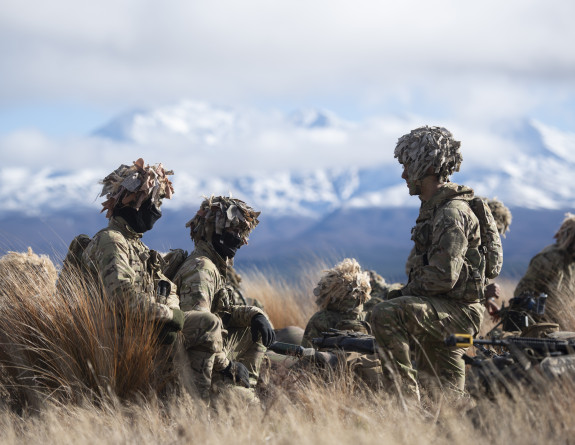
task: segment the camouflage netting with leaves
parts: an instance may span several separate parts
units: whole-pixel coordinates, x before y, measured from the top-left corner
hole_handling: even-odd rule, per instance
[[[190,228],[190,235],[194,242],[203,240],[207,241],[211,240],[213,233],[222,234],[225,229],[232,229],[237,230],[244,243],[247,244],[249,235],[259,222],[258,218],[261,212],[257,212],[243,201],[229,197],[217,196],[213,196],[204,200],[195,216],[185,224]]]
[[[316,303],[320,308],[324,309],[332,303],[347,299],[358,300],[358,304],[362,304],[369,300],[371,289],[369,272],[363,272],[358,262],[354,259],[346,258],[332,269],[326,270],[313,292],[317,298]]]
[[[496,199],[481,198],[486,202],[489,207],[494,218],[497,226],[498,231],[501,236],[505,236],[506,232],[507,232],[512,221],[512,215],[509,209],[500,201]]]
[[[575,215],[571,213],[566,213],[565,218],[556,234],[554,236],[560,248],[568,250],[575,250]]]
[[[122,165],[100,182],[103,186],[100,196],[106,196],[107,200],[101,204],[103,207],[102,212],[106,210],[106,217],[111,218],[114,207],[121,206],[130,206],[137,210],[149,197],[158,208],[162,198],[170,199],[174,192],[172,184],[167,175],[173,175],[173,171],[166,171],[161,163],[151,166],[145,164],[143,159],[139,158],[132,166]]]
[[[459,151],[461,143],[453,139],[453,134],[443,127],[429,126],[420,127],[401,137],[399,139],[394,152],[394,157],[398,159],[400,163],[407,167],[409,178],[413,180],[422,180],[428,173],[429,168],[432,167],[435,174],[439,175],[441,181],[448,181],[449,176],[459,170],[462,161],[462,157]]]

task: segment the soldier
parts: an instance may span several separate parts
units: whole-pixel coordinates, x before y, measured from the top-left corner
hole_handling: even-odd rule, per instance
[[[334,329],[371,334],[371,328],[365,320],[363,305],[370,300],[371,287],[370,282],[370,275],[362,270],[358,262],[354,259],[346,258],[335,266],[324,273],[313,292],[316,297],[316,304],[321,308],[309,320],[305,329],[302,343],[303,347],[313,347],[312,339],[320,337],[322,333]],[[345,361],[347,368],[352,369],[369,385],[373,388],[377,388],[381,383],[381,365],[376,355],[353,352],[339,353],[330,356],[338,361]],[[316,354],[316,361],[322,356]]]
[[[405,285],[401,283],[387,283],[383,277],[374,270],[369,270],[366,272],[370,275],[371,297],[363,306],[366,321],[370,322],[372,310],[376,305],[388,299],[388,296],[391,291],[402,288]]]
[[[545,315],[541,321],[557,323],[565,330],[569,326],[561,326],[564,319],[563,313],[566,308],[566,303],[572,301],[575,290],[575,215],[567,213],[563,222],[554,236],[556,242],[546,247],[539,253],[532,258],[525,274],[519,282],[514,292],[514,298],[527,295],[536,296],[543,293],[548,295],[545,311]]]
[[[509,230],[509,227],[512,221],[512,215],[509,209],[501,201],[494,199],[482,198],[488,205],[495,220],[498,232],[503,238]],[[493,321],[497,321],[499,317],[498,313],[500,308],[495,301],[500,299],[502,295],[501,287],[496,283],[490,283],[486,285],[485,292],[485,302],[486,308]]]
[[[273,328],[262,310],[252,306],[232,304],[229,289],[225,286],[228,267],[232,265],[237,249],[248,242],[249,234],[258,223],[259,214],[241,200],[219,196],[205,199],[194,217],[187,224],[196,249],[186,259],[175,274],[174,281],[178,286],[181,304],[186,319],[184,329],[185,347],[197,388],[204,399],[208,399],[213,370],[218,372],[247,388],[257,382],[259,371],[266,349],[275,339]],[[239,344],[235,349],[245,349],[238,362],[229,360],[223,350],[222,325],[226,329],[225,333],[235,332]],[[208,326],[214,335],[205,332]],[[196,322],[201,317],[205,322]]]
[[[374,308],[371,320],[383,366],[390,385],[394,378],[400,392],[419,398],[418,375],[411,362],[410,342],[417,344],[416,363],[421,378],[425,373],[438,379],[445,388],[463,391],[465,368],[462,356],[465,349],[445,347],[444,340],[450,333],[467,333],[474,335],[478,332],[483,316],[482,300],[485,280],[485,260],[480,250],[480,223],[469,203],[474,194],[472,189],[448,182],[449,175],[459,170],[462,159],[459,149],[460,145],[446,128],[425,126],[414,130],[399,139],[394,154],[403,167],[402,178],[406,181],[410,195],[418,195],[422,202],[416,224],[412,231],[412,239],[415,244],[407,264],[411,265],[407,286],[390,294],[391,300],[380,303]]]
[[[132,166],[122,165],[102,180],[103,187],[101,196],[105,195],[107,199],[102,205],[109,220],[108,226],[97,233],[87,245],[82,255],[82,262],[88,271],[102,283],[103,290],[110,302],[122,311],[126,308],[136,311],[147,311],[150,318],[161,326],[161,340],[165,343],[173,343],[183,326],[183,313],[180,309],[175,286],[161,273],[158,253],[148,248],[141,240],[142,234],[151,229],[162,214],[160,208],[163,199],[170,199],[173,193],[173,187],[167,175],[173,175],[173,171],[166,171],[161,164],[149,166],[140,157]]]
[[[332,269],[326,271],[313,292],[316,297],[316,304],[321,308],[309,320],[305,329],[302,343],[303,347],[312,347],[312,339],[320,336],[321,332],[326,332],[331,328],[368,333],[368,326],[364,319],[363,306],[370,298],[371,287],[368,273],[362,271],[358,262],[354,259],[346,258]]]

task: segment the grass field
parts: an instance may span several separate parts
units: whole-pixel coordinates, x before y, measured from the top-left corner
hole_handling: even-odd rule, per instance
[[[527,386],[514,389],[511,396],[502,394],[490,397],[431,400],[425,396],[421,405],[403,404],[383,391],[373,392],[344,372],[329,383],[279,367],[270,375],[270,382],[260,390],[261,404],[248,404],[234,392],[219,398],[208,408],[186,392],[169,383],[176,381],[158,354],[148,319],[135,317],[124,319],[123,341],[119,341],[108,321],[116,315],[113,308],[93,298],[96,291],[90,283],[72,278],[55,288],[52,275],[39,268],[21,266],[1,271],[4,282],[0,296],[0,441],[7,444],[36,443],[191,443],[229,444],[236,443],[278,444],[389,443],[413,444],[432,443],[572,443],[575,430],[572,414],[575,386],[574,379],[540,381],[539,391]],[[314,311],[312,292],[322,270],[332,265],[318,263],[306,268],[299,282],[289,284],[281,278],[255,270],[243,273],[245,295],[261,300],[275,326],[303,325]],[[501,282],[506,298],[511,297],[514,282]]]

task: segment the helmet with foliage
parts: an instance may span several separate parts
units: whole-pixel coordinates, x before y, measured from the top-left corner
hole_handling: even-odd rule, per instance
[[[498,231],[501,236],[505,236],[506,232],[507,232],[512,221],[512,215],[509,209],[500,201],[495,198],[493,199],[482,198],[487,204],[490,209],[495,221]]]
[[[442,182],[448,181],[449,176],[459,170],[462,160],[459,141],[454,140],[453,135],[446,128],[434,126],[422,126],[399,138],[393,155],[407,170],[410,181],[419,181],[429,174],[430,167],[434,175],[438,175]]]
[[[555,239],[558,246],[563,249],[572,251],[575,250],[575,215],[570,213],[566,213],[565,218],[561,225],[559,229],[554,236]]]
[[[229,197],[219,196],[214,196],[205,199],[194,217],[186,223],[186,227],[190,227],[190,235],[194,242],[201,241],[211,241],[214,234],[222,235],[226,229],[230,229],[236,232],[241,239],[243,244],[247,244],[249,235],[259,222],[258,218],[261,212],[256,211],[241,200]]]
[[[370,299],[371,288],[370,283],[370,277],[368,272],[363,272],[358,262],[354,259],[346,258],[331,269],[325,271],[313,292],[316,297],[316,304],[323,309],[329,308],[344,312],[353,310]]]
[[[106,217],[110,219],[115,208],[124,207],[131,207],[138,211],[143,203],[150,199],[156,207],[160,207],[160,202],[163,198],[170,199],[174,192],[172,184],[167,175],[173,175],[173,171],[166,171],[161,163],[152,166],[144,164],[144,159],[140,158],[130,166],[123,164],[107,176],[100,182],[103,186],[100,196],[106,196],[106,201],[102,203],[103,208],[102,211],[107,210]]]

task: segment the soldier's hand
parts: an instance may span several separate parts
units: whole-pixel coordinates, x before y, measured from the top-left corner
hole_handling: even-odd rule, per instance
[[[275,332],[272,327],[266,316],[262,314],[256,314],[251,320],[251,327],[252,341],[255,343],[258,339],[258,335],[261,335],[262,342],[264,346],[269,347],[275,340]]]
[[[249,373],[248,369],[241,363],[239,362],[230,361],[229,365],[223,370],[221,372],[224,376],[233,380],[234,384],[245,387],[246,388],[250,388]]]
[[[185,316],[184,312],[179,309],[175,308],[172,309],[173,313],[173,317],[171,321],[166,324],[175,331],[181,331],[183,328],[184,324]]]
[[[495,302],[493,297],[492,297],[488,299],[487,299],[485,303],[488,313],[491,317],[492,322],[498,322],[500,318],[500,313],[499,315],[500,308]]]
[[[491,283],[485,287],[485,291],[484,293],[486,300],[492,299],[492,298],[496,299],[500,299],[502,295],[502,291],[500,286],[496,283]]]

